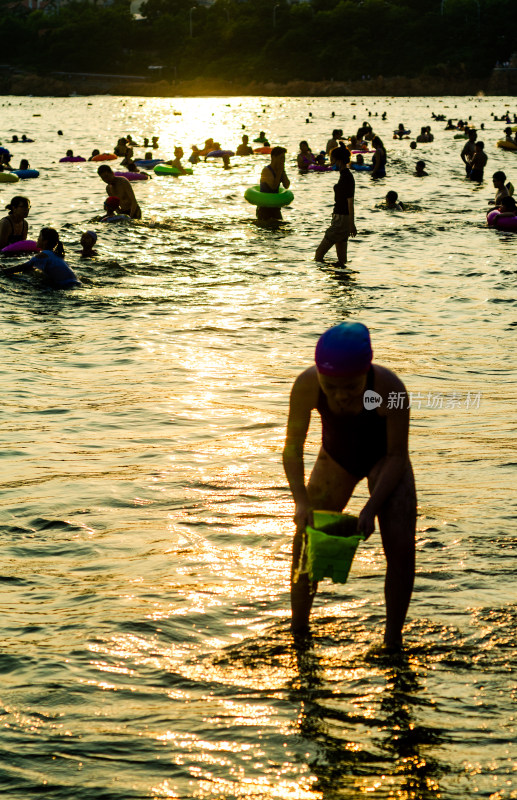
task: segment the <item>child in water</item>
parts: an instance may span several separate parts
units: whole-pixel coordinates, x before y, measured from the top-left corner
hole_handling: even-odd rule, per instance
[[[176,146],[174,149],[174,159],[165,162],[165,163],[174,167],[182,175],[186,174],[186,171],[181,162],[181,160],[184,156],[184,152],[181,146]]]
[[[190,156],[189,155],[188,161],[192,164],[196,164],[201,160],[200,153],[199,149],[197,145],[193,145],[191,146],[192,152]]]
[[[415,174],[417,177],[421,177],[428,176],[428,174],[425,170],[425,162],[422,160],[420,160],[416,163],[415,168]]]
[[[105,199],[104,208],[107,214],[99,221],[104,222],[114,222],[130,218],[126,215],[122,214],[120,206],[120,201],[118,197],[110,196]]]
[[[404,209],[404,204],[400,201],[398,201],[398,193],[392,190],[387,192],[384,205],[387,209],[403,211]]]
[[[81,286],[81,282],[64,259],[64,249],[56,230],[52,228],[43,228],[38,237],[37,246],[42,251],[25,263],[5,270],[2,274],[10,276],[20,272],[28,272],[35,271],[42,274],[52,288],[72,288]]]
[[[500,204],[497,208],[500,212],[500,216],[505,217],[513,217],[517,216],[517,205],[515,199],[509,195],[502,198]]]
[[[96,244],[97,238],[97,234],[92,230],[88,230],[81,235],[80,243],[83,249],[80,252],[81,258],[89,258],[98,255],[97,251],[93,249],[94,245]]]
[[[284,468],[295,504],[296,533],[294,537],[291,582],[292,632],[300,634],[307,632],[312,604],[317,590],[317,583],[309,580],[306,564],[306,527],[312,523],[313,510],[320,509],[341,512],[347,505],[356,486],[363,478],[367,478],[370,497],[360,513],[357,528],[367,539],[374,531],[377,517],[387,564],[385,585],[386,619],[384,642],[387,647],[396,648],[402,646],[402,631],[412,592],[414,576],[416,514],[416,492],[408,448],[409,422],[409,402],[405,387],[399,377],[386,367],[373,363],[369,331],[363,324],[346,322],[329,329],[317,340],[315,364],[302,372],[295,381],[291,391],[287,433],[283,456]],[[313,410],[320,412],[322,426],[322,445],[307,485],[304,476],[304,447]],[[401,400],[391,405],[388,398],[394,394]],[[367,398],[377,400],[374,406],[367,404]]]

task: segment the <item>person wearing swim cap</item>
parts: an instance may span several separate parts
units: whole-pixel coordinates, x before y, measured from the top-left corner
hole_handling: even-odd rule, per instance
[[[97,251],[93,249],[97,241],[97,236],[96,232],[92,230],[89,230],[84,232],[81,236],[80,243],[82,247],[80,254],[81,258],[89,258],[98,255]]]
[[[360,323],[344,322],[327,330],[319,339],[316,347],[315,364],[302,372],[295,381],[291,391],[286,441],[283,453],[284,468],[294,500],[296,532],[294,538],[291,583],[292,632],[299,633],[307,632],[312,604],[317,590],[317,583],[310,582],[305,567],[306,526],[313,523],[313,510],[343,511],[356,486],[363,478],[367,478],[370,497],[359,514],[358,529],[367,539],[374,531],[377,517],[387,564],[385,584],[386,619],[384,645],[395,649],[402,645],[402,631],[413,588],[415,551],[416,495],[413,473],[408,452],[409,410],[408,396],[403,383],[390,369],[372,362],[372,350],[368,328]],[[322,424],[322,444],[307,485],[304,470],[304,446],[313,409],[319,412]],[[390,396],[397,398],[397,403],[388,402]]]
[[[128,219],[128,216],[123,214],[120,208],[120,201],[118,197],[110,196],[104,201],[104,208],[107,214],[99,221],[104,222],[119,222],[117,221]]]

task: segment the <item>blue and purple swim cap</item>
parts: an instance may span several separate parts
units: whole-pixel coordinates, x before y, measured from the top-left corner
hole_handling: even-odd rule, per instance
[[[327,330],[318,340],[315,353],[315,359],[318,372],[322,375],[353,378],[369,371],[373,354],[368,328],[361,323],[354,323],[344,322]]]

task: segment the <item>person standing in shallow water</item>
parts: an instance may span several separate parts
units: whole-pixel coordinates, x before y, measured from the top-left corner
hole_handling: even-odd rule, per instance
[[[119,197],[121,213],[129,216],[133,219],[141,219],[142,215],[131,185],[127,179],[121,176],[115,176],[111,168],[104,164],[99,167],[97,171],[102,180],[107,184],[106,191],[109,196],[114,196]]]
[[[342,144],[332,150],[330,156],[330,163],[337,166],[340,174],[339,180],[334,186],[335,201],[331,223],[316,251],[315,261],[323,261],[325,254],[335,245],[338,258],[337,265],[343,267],[347,261],[347,243],[350,236],[355,237],[357,232],[355,225],[354,208],[355,182],[354,178],[348,167],[350,160],[350,151]]]
[[[312,523],[313,510],[343,511],[356,486],[363,478],[367,478],[370,497],[359,516],[358,529],[367,539],[374,531],[376,517],[379,523],[382,543],[387,562],[385,584],[386,618],[384,644],[391,649],[402,646],[402,631],[413,588],[415,565],[416,495],[412,468],[408,453],[409,407],[407,392],[401,380],[386,367],[372,363],[372,351],[368,329],[363,324],[346,322],[329,329],[318,340],[315,356],[316,364],[301,373],[292,386],[283,464],[295,504],[295,532],[291,576],[292,631],[296,634],[307,633],[312,605],[317,591],[317,582],[310,582],[306,567],[306,527]],[[307,485],[304,472],[304,446],[313,409],[319,411],[322,423],[322,445]],[[381,398],[377,408],[364,407],[365,390],[376,392]]]
[[[278,146],[271,149],[270,160],[270,164],[263,168],[260,180],[260,192],[267,193],[278,193],[281,183],[286,189],[291,185],[285,171],[285,159],[286,149]],[[280,207],[263,207],[257,206],[256,213],[257,219],[262,221],[277,220],[283,220]]]

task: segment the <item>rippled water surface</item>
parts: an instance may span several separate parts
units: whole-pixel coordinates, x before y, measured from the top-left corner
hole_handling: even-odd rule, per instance
[[[0,202],[20,193],[31,197],[30,237],[49,224],[60,229],[72,267],[91,282],[78,291],[50,291],[32,277],[0,278],[3,405],[1,522],[0,785],[9,800],[46,796],[56,800],[131,800],[135,798],[304,800],[516,798],[515,649],[516,621],[514,325],[517,236],[486,229],[484,213],[494,170],[503,168],[517,186],[517,155],[495,149],[503,127],[490,114],[505,111],[505,98],[320,99],[272,98],[163,99],[79,98],[2,98],[1,140],[25,133],[38,141],[10,148],[41,171],[40,178],[15,185],[0,183]],[[374,650],[382,638],[384,561],[378,533],[359,549],[347,586],[323,583],[315,605],[312,645],[296,650],[288,630],[288,577],[293,508],[280,460],[290,384],[312,360],[316,338],[325,328],[346,318],[359,319],[371,327],[376,361],[397,370],[413,395],[411,450],[419,490],[418,569],[403,657],[391,661]],[[280,230],[258,228],[242,191],[258,179],[264,156],[235,159],[229,172],[218,163],[199,164],[191,178],[158,178],[134,185],[145,216],[142,222],[109,227],[96,222],[106,193],[93,164],[57,164],[67,147],[88,157],[93,147],[111,151],[119,135],[160,136],[160,156],[211,137],[234,149],[244,126],[253,135],[264,128],[273,142],[285,145],[295,199]],[[350,243],[350,272],[311,260],[332,211],[334,174],[299,175],[294,165],[298,142],[305,137],[319,151],[335,126],[353,133],[363,119],[369,119],[388,147],[388,177],[374,183],[366,173],[356,173],[357,238]],[[480,186],[466,182],[459,154],[464,143],[431,119],[431,111],[486,124],[487,180]],[[407,141],[393,142],[390,133],[401,121],[414,130],[432,123],[436,141],[411,152]],[[92,226],[99,232],[97,259],[79,261],[79,233]],[[388,212],[377,207],[389,188],[411,205],[406,212]],[[307,449],[307,468],[317,452],[320,422],[314,420]],[[356,513],[367,496],[363,482],[350,504]],[[413,177],[416,159],[425,159],[429,178]]]

